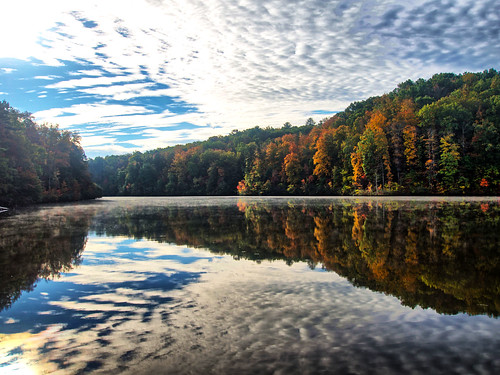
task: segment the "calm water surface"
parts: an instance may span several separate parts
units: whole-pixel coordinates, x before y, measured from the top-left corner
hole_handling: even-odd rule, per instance
[[[375,374],[471,374],[500,374],[500,204],[498,198],[352,198],[106,198],[90,203],[43,206],[0,217],[0,373],[42,374],[47,373],[72,374],[102,373],[111,374],[187,373],[240,374]]]

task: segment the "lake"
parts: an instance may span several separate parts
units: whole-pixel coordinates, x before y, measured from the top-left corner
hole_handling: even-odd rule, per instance
[[[44,205],[0,216],[0,373],[113,374],[171,373],[176,374],[378,374],[492,374],[500,372],[500,206],[499,198],[388,198],[273,198],[243,197],[129,198],[119,197],[74,204]]]

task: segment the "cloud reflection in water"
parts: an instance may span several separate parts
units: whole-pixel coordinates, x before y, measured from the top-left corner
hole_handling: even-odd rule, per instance
[[[22,359],[42,372],[46,370],[64,373],[92,372],[159,373],[235,373],[270,373],[365,372],[393,373],[433,369],[467,371],[474,362],[488,370],[500,364],[485,355],[482,359],[475,357],[485,345],[499,345],[492,330],[492,320],[486,317],[445,316],[418,308],[411,310],[402,306],[396,298],[354,287],[336,274],[310,270],[303,262],[289,266],[281,261],[257,263],[245,260],[235,261],[229,256],[215,256],[207,251],[141,240],[133,243],[127,238],[90,237],[80,266],[59,280],[41,284],[33,293],[24,295],[5,315],[15,314],[19,322],[11,324],[12,330],[33,325],[38,327],[21,340],[17,334],[2,336],[2,357],[10,361]],[[104,251],[109,262],[98,263]],[[500,328],[496,319],[493,325]],[[467,358],[469,352],[475,356]]]

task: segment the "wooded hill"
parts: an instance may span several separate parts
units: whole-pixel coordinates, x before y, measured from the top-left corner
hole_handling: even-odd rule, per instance
[[[315,125],[311,119],[302,127],[293,127],[288,123],[278,129],[257,127],[243,131],[235,131],[226,136],[212,137],[206,141],[120,156],[97,157],[88,163],[94,180],[103,188],[104,195],[207,195],[260,194],[264,195],[375,194],[500,194],[500,74],[492,69],[483,72],[458,74],[448,73],[437,74],[428,80],[407,81],[402,83],[392,92],[349,105],[345,110]]]
[[[4,100],[0,105],[0,206],[10,207],[41,202],[57,202],[96,198],[101,195],[101,190],[91,179],[85,154],[79,143],[79,138],[77,134],[60,129],[56,126],[39,125],[34,122],[30,113],[22,113],[12,107]]]

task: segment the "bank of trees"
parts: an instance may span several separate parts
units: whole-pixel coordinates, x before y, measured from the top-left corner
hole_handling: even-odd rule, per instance
[[[85,154],[80,144],[78,135],[69,131],[61,130],[56,126],[37,125],[29,113],[22,113],[11,107],[7,102],[3,101],[0,105],[0,206],[10,207],[41,202],[52,202],[69,201],[95,198],[101,195],[100,189],[91,179]]]
[[[281,129],[268,128],[264,129],[257,127],[243,131],[235,131],[227,136],[212,137],[207,141],[154,150],[143,153],[137,152],[127,155],[112,155],[104,158],[98,157],[89,161],[89,168],[95,181],[102,187],[104,195],[233,195],[237,193],[237,186],[244,176],[246,164],[254,160],[261,148],[272,140],[279,139],[284,136],[303,133],[308,133],[313,129],[314,125],[310,123],[301,127],[292,127],[287,124]]]
[[[255,128],[191,144],[129,155],[100,157],[90,161],[90,169],[96,181],[103,189],[105,195],[229,195],[238,193],[244,195],[391,194],[498,194],[500,190],[500,73],[491,69],[483,72],[458,74],[444,73],[435,75],[428,80],[406,81],[388,94],[353,103],[342,112],[317,124],[310,120],[302,127],[293,127],[287,123],[281,129]]]

